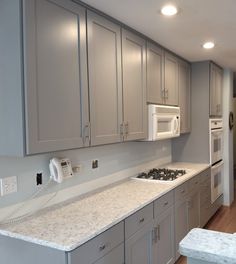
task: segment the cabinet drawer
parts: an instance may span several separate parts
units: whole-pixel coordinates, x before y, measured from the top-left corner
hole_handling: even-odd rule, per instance
[[[78,248],[69,253],[69,264],[77,264],[81,263],[86,264],[94,263],[97,260],[105,255],[113,249],[124,241],[124,222],[120,222],[120,223],[94,238]]]
[[[201,183],[205,182],[205,181],[210,179],[211,175],[210,172],[211,174],[210,169],[208,169],[200,173],[199,178],[200,176],[200,181]]]
[[[142,209],[130,216],[125,220],[125,238],[127,239],[141,228],[147,223],[151,221],[153,218],[153,203],[150,203],[152,204],[146,206]]]
[[[185,183],[179,186],[175,189],[175,201],[182,200],[180,199],[185,199],[186,195],[188,195],[188,182]]]
[[[195,190],[199,189],[200,183],[200,178],[199,176],[200,175],[196,176],[189,180],[188,183],[189,186],[188,187],[190,192],[194,191]]]
[[[168,208],[173,205],[174,201],[174,192],[172,191],[170,192],[169,192],[160,198],[155,201],[154,204],[154,218],[156,218],[158,216]]]
[[[109,253],[94,263],[95,264],[124,264],[124,245],[122,242],[122,244],[114,249]],[[80,263],[79,261],[78,264]]]

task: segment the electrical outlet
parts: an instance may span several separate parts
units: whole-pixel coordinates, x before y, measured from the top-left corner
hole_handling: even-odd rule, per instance
[[[92,169],[94,169],[98,168],[98,160],[93,160],[92,163]]]
[[[82,167],[81,163],[80,165],[77,165],[72,168],[73,173],[80,173],[82,168]]]
[[[3,196],[16,192],[17,192],[17,178],[16,176],[13,176],[9,177],[0,179],[0,195]]]

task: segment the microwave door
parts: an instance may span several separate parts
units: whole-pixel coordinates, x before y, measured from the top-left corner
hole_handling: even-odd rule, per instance
[[[166,138],[172,137],[173,133],[173,116],[166,116],[164,117],[158,117],[157,119],[156,136],[157,139]]]

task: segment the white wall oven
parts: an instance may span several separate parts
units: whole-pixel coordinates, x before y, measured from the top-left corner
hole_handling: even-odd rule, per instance
[[[210,152],[211,174],[211,200],[213,204],[217,199],[223,192],[223,123],[222,119],[210,119]]]
[[[214,163],[218,162],[223,159],[223,134],[222,119],[211,119],[210,122],[210,163],[212,164],[216,164]]]

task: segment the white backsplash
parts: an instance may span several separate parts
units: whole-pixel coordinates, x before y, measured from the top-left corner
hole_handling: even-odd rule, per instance
[[[49,179],[49,171],[48,167],[49,159],[53,157],[66,157],[71,160],[72,166],[81,165],[82,167],[81,172],[77,174],[72,178],[65,181],[61,184],[53,184],[45,191],[41,195],[47,198],[54,193],[58,191],[57,195],[51,202],[52,204],[60,202],[75,196],[81,194],[134,175],[143,169],[169,162],[171,161],[171,140],[165,140],[156,142],[131,142],[95,147],[59,152],[33,156],[22,158],[0,157],[0,178],[11,176],[17,176],[18,184],[18,192],[4,197],[0,197],[0,208],[11,207],[17,204],[28,200],[40,187],[36,187],[36,172],[43,172],[43,183],[45,184]],[[91,168],[92,160],[99,159],[99,168],[94,170]],[[26,206],[30,208],[32,206]]]

